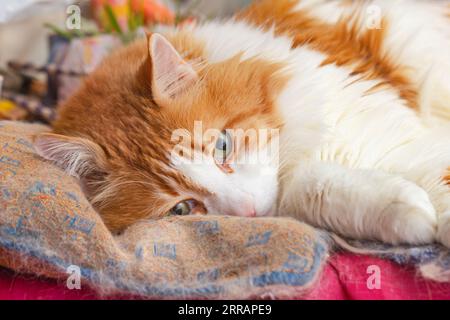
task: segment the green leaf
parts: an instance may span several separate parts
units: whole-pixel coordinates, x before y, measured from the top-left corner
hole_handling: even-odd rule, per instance
[[[139,27],[144,26],[145,23],[144,14],[143,12],[139,12],[135,15],[136,20],[136,24],[138,28]]]
[[[109,20],[110,25],[113,29],[115,31],[119,33],[119,34],[123,34],[123,33],[120,26],[118,22],[115,14],[112,8],[109,4],[106,4],[105,7],[105,11]]]
[[[48,28],[49,29],[54,33],[69,40],[73,38],[73,34],[68,31],[66,31],[52,24],[48,23],[44,23],[44,27]]]

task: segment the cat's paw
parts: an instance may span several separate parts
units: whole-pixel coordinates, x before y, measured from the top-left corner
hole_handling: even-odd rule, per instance
[[[431,243],[436,239],[437,217],[435,209],[431,202],[427,193],[423,189],[412,183],[405,182],[394,196],[393,200],[383,212],[382,240],[394,244],[422,244]]]
[[[450,210],[448,210],[440,215],[439,218],[438,223],[437,240],[442,243],[442,244],[448,248],[450,248]]]

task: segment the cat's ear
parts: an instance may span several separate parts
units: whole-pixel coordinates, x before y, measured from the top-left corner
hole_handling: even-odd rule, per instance
[[[176,50],[164,37],[154,32],[149,38],[148,42],[152,68],[152,89],[154,98],[157,103],[161,103],[174,98],[183,92],[188,89],[198,81],[198,76],[194,69],[185,61]]]
[[[71,175],[82,178],[91,173],[103,172],[106,167],[106,156],[102,148],[95,143],[87,139],[74,137],[70,137],[51,133],[42,133],[34,137],[34,143],[35,151],[42,157],[55,163]]]

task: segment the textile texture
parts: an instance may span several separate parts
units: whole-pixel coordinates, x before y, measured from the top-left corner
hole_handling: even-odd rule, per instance
[[[45,126],[15,122],[0,122],[0,265],[16,271],[63,280],[74,270],[72,266],[79,269],[83,279],[104,296],[112,294],[124,294],[153,298],[284,298],[301,295],[311,289],[321,270],[328,255],[328,237],[321,232],[303,223],[286,218],[250,218],[215,216],[168,217],[160,220],[148,220],[138,223],[119,235],[112,235],[105,226],[100,217],[84,197],[77,180],[35,154],[31,141],[34,134],[48,130]]]

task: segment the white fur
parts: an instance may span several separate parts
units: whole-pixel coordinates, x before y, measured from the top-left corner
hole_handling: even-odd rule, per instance
[[[34,143],[34,146],[37,153],[46,159],[54,161],[56,164],[65,169],[68,174],[78,178],[93,170],[96,165],[96,160],[94,157],[95,152],[90,149],[88,143],[83,143],[85,139],[79,138],[70,141],[63,139],[59,139],[56,137],[48,135],[43,136],[39,136]]]
[[[203,202],[210,214],[223,214],[241,216],[262,216],[270,214],[274,209],[274,205],[276,201],[278,183],[277,180],[277,159],[265,159],[267,153],[265,148],[259,148],[258,150],[247,155],[247,161],[241,161],[237,160],[230,165],[233,170],[233,174],[228,174],[222,171],[216,164],[213,158],[204,156],[200,162],[176,159],[172,159],[174,167],[211,192],[211,195],[204,198]]]
[[[415,184],[395,175],[391,175],[380,171],[360,169],[351,170],[340,165],[320,162],[301,163],[284,187],[280,210],[306,220],[320,227],[331,228],[335,231],[353,237],[377,238],[390,243],[399,243],[403,242],[414,243],[430,242],[434,240],[437,220],[435,211],[426,192]]]
[[[404,71],[408,77],[420,92],[422,114],[429,118],[426,120],[441,122],[442,118],[450,121],[450,81],[448,81],[450,72],[450,29],[449,25],[450,1],[420,0],[373,0],[361,2],[355,2],[351,5],[342,5],[342,1],[310,0],[301,0],[295,10],[307,9],[308,13],[325,22],[332,24],[338,21],[341,17],[354,16],[353,12],[356,7],[362,7],[361,12],[362,18],[357,24],[361,32],[367,31],[367,27],[373,20],[378,11],[387,22],[386,35],[382,48],[382,54],[390,58],[395,63],[406,67]]]
[[[333,65],[319,66],[325,56],[305,46],[291,50],[291,40],[286,37],[275,37],[272,32],[264,32],[241,22],[230,21],[225,23],[210,23],[192,29],[193,35],[205,43],[208,59],[211,63],[221,61],[243,52],[242,60],[257,56],[267,60],[287,62],[289,67],[284,71],[293,75],[277,102],[286,122],[281,135],[280,201],[278,214],[294,216],[318,226],[325,227],[354,238],[371,238],[393,243],[428,243],[436,238],[450,247],[450,190],[442,183],[442,177],[450,162],[450,126],[448,122],[431,125],[409,108],[394,89],[386,89],[370,94],[366,92],[379,82],[358,80],[350,75],[351,69]],[[423,2],[375,1],[387,14],[391,26],[384,50],[400,62],[410,66],[412,78],[421,89],[422,108],[428,105],[438,111],[431,112],[435,116],[449,108],[449,39],[450,23],[445,25],[435,5]],[[197,168],[189,165],[179,169],[218,195],[207,205],[228,212],[235,212],[240,200],[248,204],[248,194],[252,195],[256,204],[263,203],[267,207],[267,196],[277,188],[273,177],[258,176],[258,172],[249,175],[245,168],[229,176],[221,174],[217,167]],[[340,15],[334,3],[328,3],[315,13],[325,19],[338,19]],[[438,69],[444,70],[447,77],[445,82]],[[431,96],[426,90],[435,90]],[[423,85],[428,81],[434,85]]]

